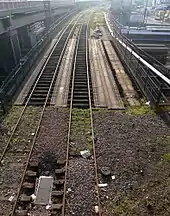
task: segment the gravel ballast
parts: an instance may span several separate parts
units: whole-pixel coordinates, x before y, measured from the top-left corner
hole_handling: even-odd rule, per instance
[[[12,144],[11,153],[7,155],[9,156],[4,158],[3,166],[0,168],[1,172],[0,177],[0,187],[1,191],[0,196],[0,215],[5,216],[9,215],[16,197],[19,186],[24,169],[28,153],[29,153],[32,142],[37,124],[37,119],[39,119],[39,109],[29,107],[27,111],[27,114],[22,122],[21,129],[17,133],[13,140]],[[40,162],[41,175],[45,174],[45,171],[54,171],[53,164],[57,159],[66,159],[66,140],[68,128],[68,122],[69,110],[65,109],[62,110],[51,107],[46,109],[43,118],[31,159],[32,161],[36,161]],[[32,212],[36,215],[45,215],[46,213],[45,207],[41,209],[41,213],[36,207]],[[8,201],[11,196],[14,196],[12,201]],[[15,153],[19,147],[19,152],[17,152],[17,158]],[[13,117],[9,118],[13,121]],[[15,114],[14,119],[15,121]]]
[[[9,147],[2,161],[0,168],[0,215],[4,216],[9,215],[10,211],[12,210],[13,204],[17,195],[18,189],[20,184],[24,169],[28,156],[32,143],[33,135],[35,131],[38,120],[40,115],[41,109],[33,107],[28,107],[25,112],[19,125],[14,135],[11,140]],[[1,151],[2,153],[13,129],[22,110],[22,107],[13,107],[9,114],[6,117],[3,122],[3,125],[6,129],[6,133],[4,133],[1,145]]]
[[[134,215],[147,216],[151,215],[158,216],[166,216],[170,215],[170,202],[169,198],[170,194],[170,177],[169,179],[170,171],[170,132],[168,127],[161,118],[155,115],[148,114],[136,115],[123,112],[105,111],[97,111],[93,113],[96,145],[96,151],[99,179],[100,183],[105,183],[109,184],[105,188],[100,188],[100,194],[102,210],[104,216]],[[111,176],[103,177],[100,170],[105,166],[111,168]]]
[[[42,171],[43,173],[43,168],[46,170],[50,171],[50,169],[53,169],[53,164],[49,164],[58,159],[65,160],[66,158],[66,150],[67,136],[69,117],[69,110],[67,109],[58,109],[54,107],[53,107],[46,109],[43,118],[39,133],[37,138],[35,147],[32,154],[31,161],[39,161],[42,167]],[[48,165],[52,167],[47,167]]]
[[[93,155],[93,151],[91,131],[90,111],[87,109],[73,109],[72,112],[71,135],[70,142],[69,156],[69,160],[67,180],[67,189],[66,204],[65,215],[68,216],[74,215],[75,216],[89,216],[94,215],[95,209],[96,204],[97,206],[96,186],[95,171]],[[84,150],[88,150],[91,154],[88,158],[83,158],[79,152]]]

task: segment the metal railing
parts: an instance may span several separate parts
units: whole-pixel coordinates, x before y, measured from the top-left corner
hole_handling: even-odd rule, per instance
[[[140,49],[127,38],[121,34],[121,29],[115,19],[112,16],[111,25],[108,22],[106,15],[105,16],[106,22],[113,37],[113,44],[119,56],[127,71],[134,81],[140,88],[146,97],[148,101],[150,101],[152,106],[159,105],[170,105],[170,81],[168,78],[168,70],[155,59],[150,56]],[[149,63],[148,61],[149,58]]]

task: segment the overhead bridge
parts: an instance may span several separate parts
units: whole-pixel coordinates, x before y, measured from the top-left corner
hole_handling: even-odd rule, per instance
[[[152,106],[170,106],[170,76],[168,70],[163,65],[143,51],[121,34],[120,27],[116,20],[114,18],[112,14],[106,15],[105,13],[105,20],[109,30],[113,38],[113,44],[123,63],[127,69],[127,71],[134,81],[140,88],[143,93],[150,102]]]

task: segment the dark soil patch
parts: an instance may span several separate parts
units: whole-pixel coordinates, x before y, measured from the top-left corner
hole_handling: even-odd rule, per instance
[[[100,189],[101,203],[104,216],[136,215],[143,216],[170,216],[170,159],[170,133],[169,129],[165,124],[158,116],[150,115],[133,115],[126,113],[108,111],[94,112],[94,122],[96,146],[97,161],[99,172],[99,177],[100,183],[108,183],[108,186]],[[110,166],[111,172],[111,177],[103,178],[100,171],[103,166]],[[116,179],[111,179],[112,175]]]

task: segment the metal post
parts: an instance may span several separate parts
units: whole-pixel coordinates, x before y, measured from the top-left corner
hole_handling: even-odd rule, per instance
[[[166,11],[164,11],[163,16],[161,23],[163,25],[165,17]]]
[[[130,27],[130,21],[132,9],[132,1],[134,0],[131,0],[130,4],[129,13],[128,27],[128,33],[129,35]]]
[[[146,0],[145,7],[144,15],[143,22],[143,26],[145,23],[145,21],[147,13],[148,0]]]

